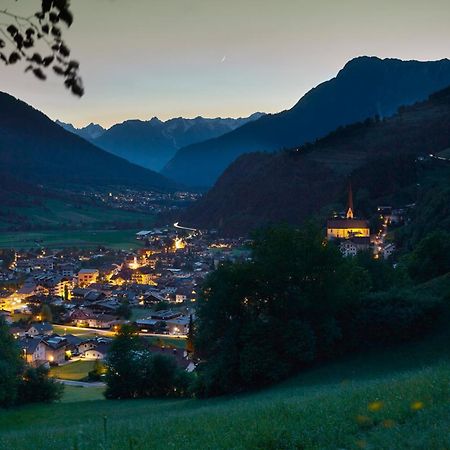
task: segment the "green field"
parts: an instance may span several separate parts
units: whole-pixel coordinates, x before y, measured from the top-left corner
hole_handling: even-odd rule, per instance
[[[75,231],[65,230],[30,232],[0,232],[0,248],[30,249],[42,247],[56,249],[71,247],[84,248],[91,248],[100,246],[104,246],[115,249],[133,249],[138,247],[139,243],[135,238],[135,233],[139,230],[135,228],[126,230],[77,230]]]
[[[88,387],[68,386],[66,385],[64,389],[64,396],[61,403],[66,403],[81,402],[97,400],[104,400],[103,391],[104,393],[104,388],[100,387]]]
[[[42,204],[23,207],[9,207],[8,209],[15,214],[24,217],[31,223],[49,227],[49,228],[62,225],[88,227],[94,228],[100,225],[117,222],[124,223],[136,223],[141,222],[144,224],[153,223],[154,219],[153,215],[130,211],[126,211],[119,209],[106,207],[101,205],[79,204],[74,204],[69,201],[57,200],[54,199],[50,200],[44,200]]]
[[[56,367],[52,367],[50,371],[50,376],[66,380],[79,381],[85,379],[88,375],[89,371],[93,370],[94,366],[94,361],[90,360],[80,360],[61,366]]]
[[[101,400],[101,390],[97,388],[68,388],[62,403],[51,405],[33,405],[0,412],[0,449],[90,449],[97,448],[120,449],[259,449],[263,450],[294,449],[450,449],[450,332],[447,327],[442,331],[420,342],[413,342],[382,351],[368,352],[308,370],[287,382],[266,390],[238,396],[205,400],[147,400],[115,401]],[[106,415],[106,435],[103,427]]]
[[[11,248],[24,249],[40,247],[54,248],[75,247],[95,247],[101,245],[113,248],[124,249],[136,248],[138,244],[135,238],[135,233],[141,229],[151,227],[155,221],[154,215],[105,207],[100,205],[76,205],[66,201],[58,200],[45,200],[43,204],[24,207],[7,208],[4,212],[5,219],[0,223],[0,248]],[[38,225],[42,231],[7,231],[8,227],[15,226],[18,222],[23,225],[30,224],[30,229]],[[13,215],[8,217],[8,211]]]

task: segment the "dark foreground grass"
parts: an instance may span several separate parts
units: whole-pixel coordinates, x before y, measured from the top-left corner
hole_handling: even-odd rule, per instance
[[[70,388],[64,399],[67,403],[48,405],[33,405],[12,410],[0,412],[0,448],[11,449],[168,449],[357,449],[450,449],[450,332],[445,330],[423,341],[398,346],[392,349],[364,354],[312,369],[282,384],[267,390],[239,396],[206,400],[152,400],[116,401],[98,400],[101,391],[88,388]],[[104,417],[106,417],[106,434],[104,427]]]

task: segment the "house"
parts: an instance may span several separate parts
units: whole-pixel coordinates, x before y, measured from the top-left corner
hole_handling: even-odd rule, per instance
[[[27,335],[32,336],[38,336],[51,335],[53,332],[53,328],[52,324],[45,322],[41,322],[43,323],[37,323],[31,324],[30,328],[27,331]]]
[[[14,326],[9,328],[9,332],[14,338],[19,339],[17,338],[22,338],[26,336],[26,332],[23,328]]]
[[[160,311],[156,311],[152,313],[151,313],[150,317],[151,319],[168,321],[166,320],[174,319],[182,315],[181,314],[181,313],[176,311],[168,310],[164,310]]]
[[[82,341],[77,347],[78,353],[82,355],[87,351],[95,348],[97,344],[96,340],[92,339],[87,339],[89,340]]]
[[[67,345],[66,346],[66,354],[68,354],[68,356],[77,355],[79,354],[79,346],[83,341],[83,339],[77,336],[70,334],[65,334],[64,337],[66,340]]]
[[[109,329],[116,325],[120,323],[116,316],[111,315],[107,314],[99,314],[97,315],[93,315],[87,319],[87,326],[90,328]]]
[[[395,252],[396,248],[395,244],[393,243],[388,243],[383,249],[383,258],[386,259],[387,259]]]
[[[102,342],[98,344],[93,348],[86,350],[83,355],[87,359],[95,359],[102,360],[106,359],[106,357],[110,347],[110,343],[108,342]]]
[[[361,251],[368,250],[370,247],[370,238],[369,237],[365,238],[361,238],[345,239],[340,243],[339,248],[343,256],[347,257],[350,256],[356,256],[357,253]]]
[[[88,286],[91,284],[96,282],[99,276],[99,270],[95,269],[81,269],[78,273],[77,280],[78,278],[78,285],[82,287]]]
[[[19,340],[19,345],[21,349],[23,358],[28,364],[35,365],[46,361],[46,348],[44,343],[42,337],[25,337]]]
[[[152,233],[151,231],[147,230],[143,230],[136,233],[136,239],[139,240],[144,240],[148,238]]]
[[[45,347],[45,360],[50,363],[59,364],[63,363],[66,359],[66,352],[67,342],[65,338],[57,335],[53,335],[42,340]]]
[[[189,329],[190,317],[186,316],[182,316],[174,319],[166,320],[166,324],[168,329],[169,334],[174,335],[185,335],[188,333]]]

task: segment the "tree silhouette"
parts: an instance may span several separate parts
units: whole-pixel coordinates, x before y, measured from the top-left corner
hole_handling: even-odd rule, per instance
[[[6,23],[0,23],[0,60],[6,65],[13,65],[19,62],[25,62],[25,72],[30,72],[40,80],[47,80],[47,72],[51,69],[59,76],[63,77],[65,86],[73,94],[80,97],[84,94],[83,82],[79,74],[79,62],[70,58],[71,51],[63,39],[63,28],[72,26],[74,16],[70,10],[70,0],[42,0],[41,9],[30,16],[22,16],[11,12],[6,9],[0,10],[0,15],[8,19]]]

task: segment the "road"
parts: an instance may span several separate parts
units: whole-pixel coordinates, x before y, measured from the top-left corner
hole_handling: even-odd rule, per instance
[[[95,387],[106,387],[106,384],[103,382],[86,382],[76,381],[66,380],[55,378],[56,381],[65,385],[71,386],[82,387],[92,388]]]
[[[176,222],[172,225],[176,228],[190,231],[194,231],[195,232],[199,230],[193,228],[185,227],[179,225],[179,222]]]
[[[101,329],[84,327],[69,326],[54,324],[53,325],[59,328],[64,328],[64,331],[70,333],[71,331],[75,331],[79,332],[82,331],[86,331],[86,334],[95,334],[102,335],[108,337],[114,337],[116,334],[116,332],[109,330],[105,330]],[[180,339],[183,340],[187,338],[187,335],[174,335],[154,333],[139,333],[139,335],[143,336]]]

